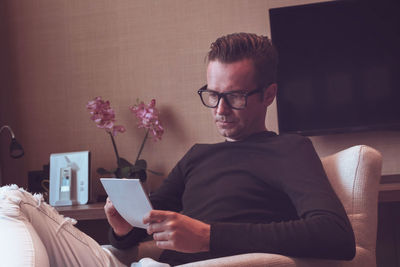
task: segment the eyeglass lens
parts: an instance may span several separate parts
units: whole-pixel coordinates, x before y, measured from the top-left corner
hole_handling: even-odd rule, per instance
[[[238,93],[234,93],[218,94],[217,92],[209,91],[202,91],[201,94],[202,99],[205,105],[213,108],[217,106],[220,100],[220,98],[224,98],[228,103],[231,107],[235,108],[240,109],[244,108],[246,105],[246,95]]]

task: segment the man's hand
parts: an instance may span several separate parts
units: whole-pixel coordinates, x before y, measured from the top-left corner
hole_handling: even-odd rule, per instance
[[[143,220],[144,223],[149,225],[146,232],[153,235],[153,239],[156,240],[156,244],[159,248],[173,250],[190,253],[209,251],[210,229],[210,225],[175,212],[156,210],[152,210]]]
[[[126,220],[122,218],[122,217],[115,208],[109,198],[107,198],[106,203],[104,207],[105,213],[107,217],[107,219],[109,223],[113,229],[114,233],[118,236],[123,236],[129,233],[133,228]]]

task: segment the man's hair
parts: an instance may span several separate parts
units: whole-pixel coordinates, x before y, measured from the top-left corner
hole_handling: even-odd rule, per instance
[[[207,61],[219,61],[223,63],[232,63],[246,59],[252,60],[255,68],[257,85],[266,87],[272,83],[275,83],[277,79],[277,75],[278,55],[276,50],[268,37],[249,33],[233,33],[219,38],[211,44],[207,57]]]

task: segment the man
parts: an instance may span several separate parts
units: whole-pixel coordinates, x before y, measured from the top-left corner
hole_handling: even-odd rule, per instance
[[[240,33],[221,37],[214,42],[208,55],[207,84],[198,91],[203,104],[210,109],[218,131],[226,139],[224,143],[195,145],[178,163],[160,187],[150,198],[155,209],[143,220],[149,224],[147,231],[132,228],[115,210],[111,202],[107,202],[105,209],[111,227],[110,240],[116,248],[125,248],[135,245],[148,234],[152,235],[158,247],[165,250],[159,260],[173,265],[223,256],[252,252],[278,253],[290,256],[340,259],[351,260],[355,253],[354,234],[343,207],[330,186],[319,159],[309,139],[294,135],[277,135],[266,130],[265,121],[267,107],[272,103],[277,91],[276,77],[277,55],[268,38],[246,33]]]
[[[354,234],[343,207],[330,186],[319,159],[309,139],[295,135],[279,135],[266,130],[265,121],[267,107],[273,102],[277,88],[276,81],[277,55],[268,38],[250,34],[240,33],[222,37],[214,42],[208,55],[207,84],[198,91],[203,104],[210,109],[219,133],[226,138],[226,142],[214,144],[195,144],[177,164],[160,187],[150,198],[154,209],[143,220],[149,224],[147,230],[133,228],[117,213],[109,199],[104,208],[111,227],[110,236],[111,243],[118,248],[127,248],[135,245],[149,234],[156,240],[157,246],[165,250],[159,260],[173,265],[182,263],[242,253],[255,252],[276,253],[291,256],[352,260],[355,253]],[[34,196],[16,186],[0,187],[0,235],[7,243],[1,243],[0,257],[5,266],[22,266],[34,262],[42,266],[124,266],[109,250],[103,248],[92,239],[72,226],[73,220],[61,216],[51,207],[43,202],[39,195]]]

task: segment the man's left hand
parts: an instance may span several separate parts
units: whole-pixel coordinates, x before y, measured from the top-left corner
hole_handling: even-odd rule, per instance
[[[209,250],[210,230],[210,225],[206,224],[202,222],[176,212],[157,210],[152,210],[148,215],[144,217],[143,222],[149,225],[146,232],[153,235],[153,239],[156,240],[156,243],[159,248],[179,251],[189,253],[201,252]]]

